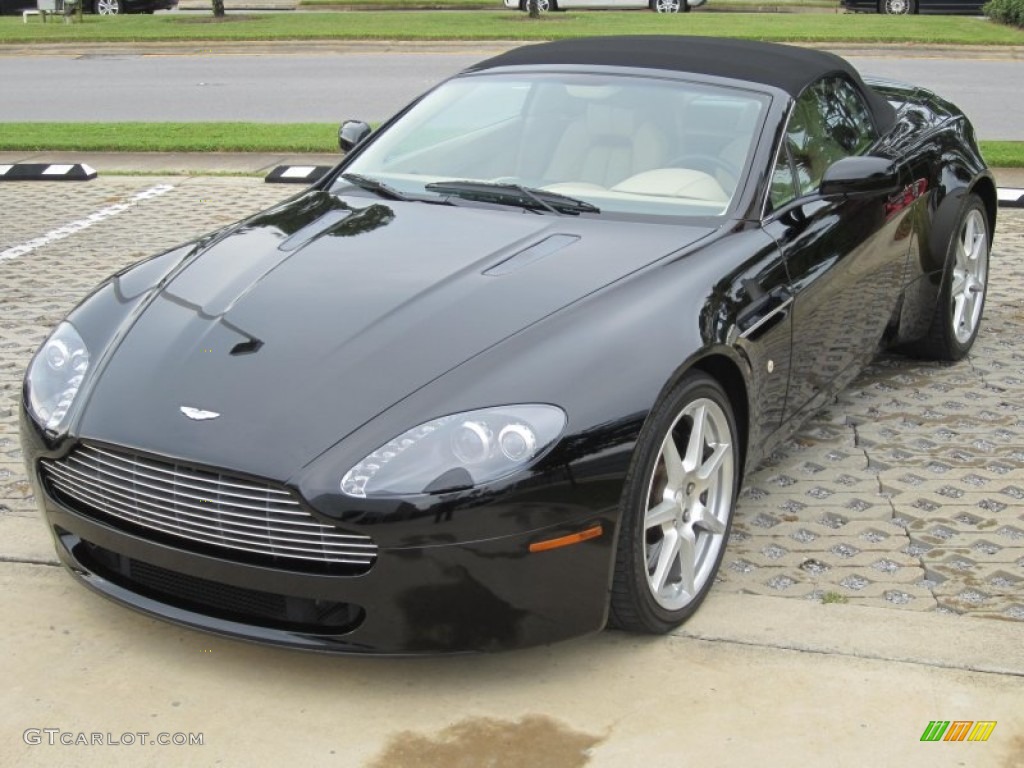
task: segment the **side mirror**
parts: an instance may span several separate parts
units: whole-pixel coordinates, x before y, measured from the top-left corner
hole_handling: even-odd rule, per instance
[[[885,158],[870,156],[850,156],[837,161],[826,169],[819,188],[820,194],[824,197],[879,194],[890,194],[899,190],[899,168],[893,161]]]
[[[349,120],[341,124],[338,134],[338,140],[340,149],[346,153],[350,151],[367,137],[372,131],[371,127],[363,121]]]

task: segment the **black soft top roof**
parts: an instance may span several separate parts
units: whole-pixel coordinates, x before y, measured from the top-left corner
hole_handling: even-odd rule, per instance
[[[774,86],[796,97],[809,85],[827,74],[842,73],[858,86],[868,99],[879,127],[886,127],[894,121],[894,111],[887,101],[864,83],[853,66],[840,57],[823,51],[780,44],[722,38],[666,35],[646,36],[614,36],[571,39],[520,47],[474,65],[470,70],[475,71],[507,66],[576,64],[580,65],[633,67],[697,73]]]

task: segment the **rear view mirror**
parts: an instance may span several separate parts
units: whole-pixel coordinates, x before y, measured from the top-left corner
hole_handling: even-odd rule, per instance
[[[899,189],[899,171],[897,165],[891,160],[885,158],[870,156],[850,156],[837,161],[826,169],[820,185],[820,194],[824,197],[851,195],[860,195],[892,193]]]
[[[353,120],[343,122],[339,129],[338,136],[339,146],[342,151],[346,153],[350,151],[357,145],[370,135],[372,129],[366,122]]]

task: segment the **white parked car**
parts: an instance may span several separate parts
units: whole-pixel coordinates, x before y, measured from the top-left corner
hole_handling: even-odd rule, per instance
[[[707,0],[537,0],[540,12],[544,12],[580,8],[605,9],[619,9],[648,8],[659,13],[665,13],[688,12],[693,8],[703,5]],[[528,10],[528,0],[503,0],[504,5],[508,8],[518,9],[524,11]]]

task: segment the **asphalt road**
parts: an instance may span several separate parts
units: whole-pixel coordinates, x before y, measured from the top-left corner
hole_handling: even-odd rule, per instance
[[[4,121],[194,121],[237,120],[267,122],[333,122],[355,117],[372,121],[382,121],[430,85],[500,50],[483,42],[480,47],[450,52],[337,52],[295,53],[155,55],[93,54],[79,56],[29,55],[3,57],[0,93]],[[1024,103],[1016,90],[1024,78],[1024,60],[961,58],[945,59],[890,56],[849,57],[863,73],[921,84],[960,105],[972,119],[981,139],[1024,139]]]

